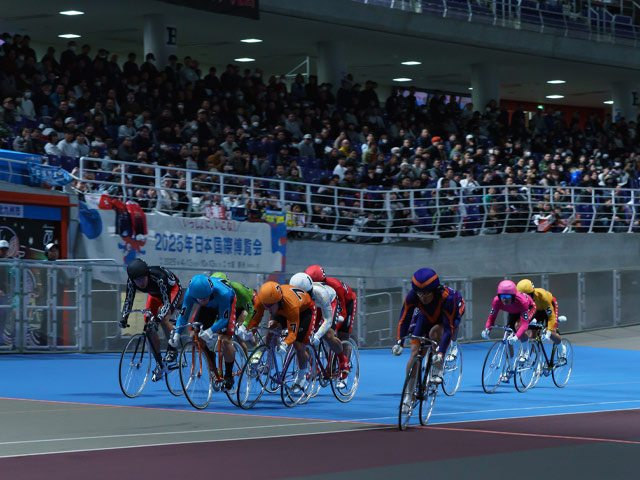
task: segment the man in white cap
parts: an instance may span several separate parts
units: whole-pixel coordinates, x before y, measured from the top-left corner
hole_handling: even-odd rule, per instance
[[[9,258],[9,244],[7,240],[2,239],[1,241],[0,239],[0,258]]]
[[[48,260],[50,261],[54,261],[59,259],[60,257],[60,249],[58,244],[54,242],[51,242],[45,246],[45,254]]]
[[[313,137],[309,134],[304,134],[303,139],[297,146],[300,156],[303,157],[315,158],[315,151],[313,143]]]

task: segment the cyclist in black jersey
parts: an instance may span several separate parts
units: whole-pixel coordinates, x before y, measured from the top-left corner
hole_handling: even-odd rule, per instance
[[[128,276],[126,297],[123,305],[120,325],[123,329],[129,326],[127,321],[137,290],[148,294],[146,308],[150,310],[158,319],[167,339],[170,337],[173,326],[170,322],[171,315],[181,303],[183,292],[178,277],[172,272],[160,266],[148,266],[142,259],[134,259],[127,267]],[[168,363],[174,362],[178,353],[175,347],[168,345],[164,361]],[[156,381],[162,378],[162,368],[159,361],[151,381]],[[156,333],[152,331],[151,338],[157,351],[160,351],[160,341]],[[145,316],[145,323],[149,320],[149,316]]]

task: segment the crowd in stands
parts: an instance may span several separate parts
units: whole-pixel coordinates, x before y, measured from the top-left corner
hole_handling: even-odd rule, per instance
[[[424,105],[417,101],[414,86],[380,100],[373,80],[360,83],[349,74],[337,85],[297,75],[290,86],[284,76],[263,77],[263,71],[229,64],[220,72],[213,66],[204,72],[197,58],[169,56],[168,64],[149,53],[143,60],[131,52],[124,63],[108,50],[70,41],[62,53],[51,47],[38,59],[28,36],[3,34],[0,49],[0,148],[42,155],[49,159],[84,156],[96,159],[72,187],[78,194],[100,191],[135,199],[147,210],[201,214],[204,209],[222,205],[233,218],[260,220],[268,209],[294,212],[309,225],[330,225],[339,217],[339,229],[379,232],[389,218],[379,213],[385,198],[393,210],[392,232],[433,231],[435,221],[450,226],[451,235],[472,212],[490,212],[485,233],[537,229],[526,222],[533,207],[538,220],[554,216],[549,229],[562,231],[576,213],[567,186],[578,187],[587,204],[595,197],[602,231],[608,230],[606,218],[620,217],[616,230],[623,231],[635,217],[628,210],[629,191],[638,187],[640,138],[636,119],[601,117],[594,113],[582,122],[578,112],[568,118],[560,109],[537,110],[530,120],[521,107],[510,113],[494,101],[481,108],[455,103],[455,97],[434,93]],[[313,211],[307,212],[304,182],[316,184]],[[187,181],[175,168],[201,170],[188,193]],[[272,185],[273,180],[289,180],[285,205]],[[156,187],[152,169],[153,164],[164,167],[161,189]],[[336,188],[357,190],[340,190],[339,212],[335,212],[333,196],[322,194]],[[261,177],[248,199],[246,176]],[[131,189],[115,185],[124,167]],[[459,211],[461,195],[476,207]],[[409,197],[421,201],[419,210],[409,208]],[[466,228],[463,234],[479,233],[477,225]],[[532,207],[527,195],[533,191],[537,203]],[[224,191],[220,192],[220,172],[224,174]],[[136,166],[123,166],[119,161],[133,162]]]

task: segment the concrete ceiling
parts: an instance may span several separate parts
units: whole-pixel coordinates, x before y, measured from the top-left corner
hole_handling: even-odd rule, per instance
[[[328,23],[269,10],[269,2],[263,2],[260,21],[205,12],[152,0],[110,0],[107,7],[103,1],[93,0],[51,2],[47,0],[31,0],[27,2],[8,2],[3,7],[0,22],[0,31],[28,33],[40,55],[43,48],[52,44],[59,54],[65,48],[67,40],[58,38],[60,33],[77,33],[83,36],[77,42],[90,44],[94,55],[100,46],[120,55],[122,61],[130,50],[142,55],[142,27],[145,16],[161,13],[178,29],[179,56],[189,55],[199,60],[204,70],[212,65],[222,67],[237,57],[253,57],[257,62],[244,64],[249,68],[260,67],[267,75],[286,73],[306,58],[311,57],[311,72],[315,73],[316,44],[320,41],[339,40],[345,43],[348,69],[360,83],[369,78],[389,87],[396,76],[413,78],[412,84],[424,89],[436,89],[469,94],[471,63],[492,62],[499,71],[501,98],[526,101],[597,107],[604,107],[602,101],[611,99],[610,87],[611,81],[637,81],[637,70],[584,63],[486,49],[463,42],[456,44],[429,39],[404,36],[336,23]],[[69,9],[84,10],[85,15],[70,17],[59,15],[59,11]],[[240,39],[254,36],[265,41],[258,44],[243,44]],[[410,67],[401,65],[404,60],[421,60],[422,65]],[[568,81],[562,85],[549,85],[545,81],[558,78]],[[544,97],[550,94],[566,95],[563,100],[549,100]]]

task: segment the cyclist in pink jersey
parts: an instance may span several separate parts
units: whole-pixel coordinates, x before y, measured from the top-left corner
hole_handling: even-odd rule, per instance
[[[522,344],[520,351],[519,362],[525,362],[528,358],[529,354],[529,350],[527,330],[530,322],[534,317],[536,313],[536,305],[532,298],[528,295],[518,292],[516,285],[513,281],[507,280],[503,280],[498,284],[497,294],[493,299],[490,313],[486,322],[485,328],[482,333],[482,338],[488,339],[490,331],[489,327],[493,326],[499,311],[502,310],[508,313],[508,325],[514,332],[508,338],[509,345],[513,345],[519,340]]]

